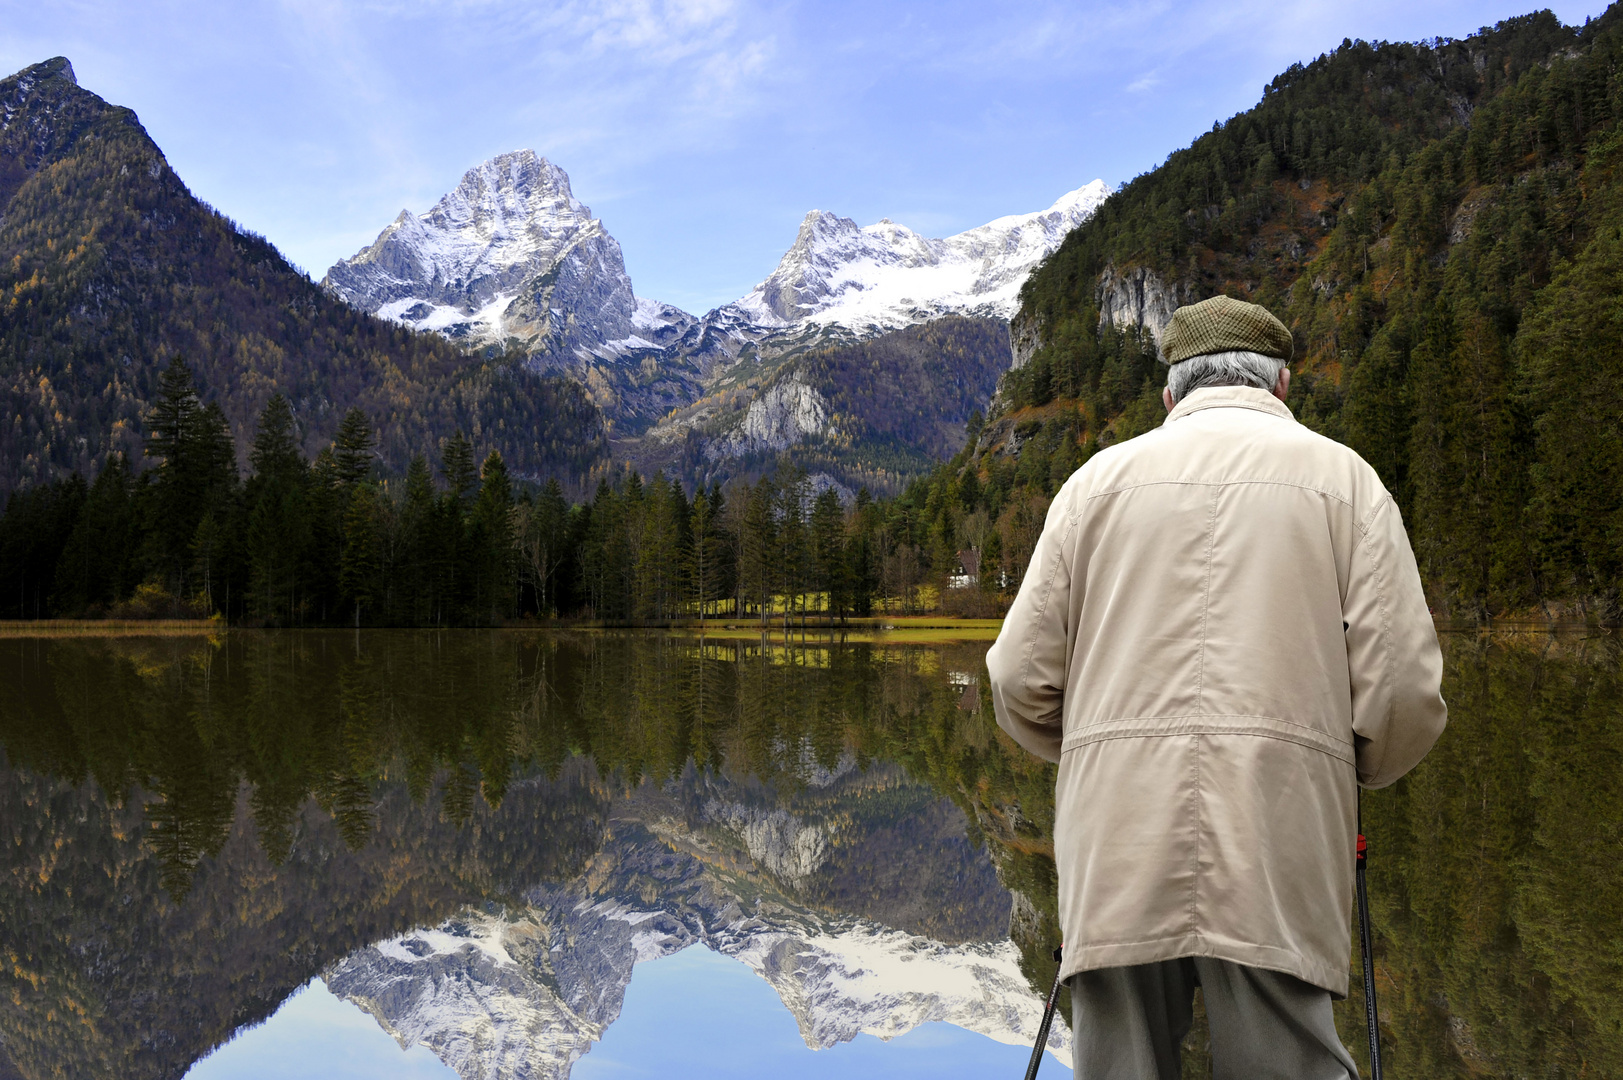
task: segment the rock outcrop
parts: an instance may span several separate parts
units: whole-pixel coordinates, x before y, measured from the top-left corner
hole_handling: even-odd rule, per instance
[[[1162,331],[1175,309],[1188,301],[1188,289],[1177,284],[1168,285],[1153,271],[1145,267],[1130,267],[1121,272],[1111,263],[1100,275],[1095,294],[1099,310],[1100,328],[1130,329],[1135,327],[1147,330],[1158,346]]]

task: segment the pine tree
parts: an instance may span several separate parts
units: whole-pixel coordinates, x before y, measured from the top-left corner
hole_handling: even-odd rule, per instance
[[[512,520],[513,500],[511,480],[504,462],[499,453],[492,449],[481,468],[481,483],[473,514],[473,531],[477,572],[476,600],[481,619],[498,622],[511,613],[515,592],[513,526]]]
[[[803,470],[796,467],[782,471],[784,475],[778,481],[778,501],[775,509],[777,549],[776,558],[777,584],[784,597],[784,620],[787,627],[791,612],[798,610],[803,613],[811,575],[811,554],[806,527],[810,485]]]
[[[446,443],[442,452],[441,474],[447,482],[452,500],[459,505],[465,505],[474,493],[477,478],[472,447],[462,432],[458,430]]]
[[[262,411],[249,457],[254,472],[245,492],[248,607],[260,621],[286,625],[297,622],[301,606],[301,569],[310,545],[311,529],[309,492],[310,474],[298,446],[295,421],[288,400],[279,393],[272,396]]]
[[[414,455],[409,464],[404,486],[404,496],[399,515],[399,586],[404,618],[409,625],[426,625],[435,621],[437,576],[433,542],[435,526],[435,499],[431,474],[426,459],[421,455]]]
[[[360,407],[352,407],[346,411],[333,441],[333,454],[337,482],[347,486],[361,482],[370,476],[374,458],[374,438],[370,423]]]
[[[544,617],[558,613],[558,572],[568,556],[569,507],[556,478],[550,479],[525,513],[520,517],[516,543],[526,579],[535,592],[538,613]]]
[[[721,563],[720,550],[722,541],[718,531],[721,495],[718,488],[711,493],[700,490],[694,497],[691,513],[691,540],[687,553],[687,578],[702,626],[706,616],[708,605],[721,595]]]
[[[201,406],[189,367],[177,356],[160,377],[159,398],[148,416],[145,454],[161,458],[147,530],[150,559],[173,592],[181,595],[191,592],[192,542],[202,518],[212,511],[219,520],[227,516],[237,481],[235,453],[227,421],[217,403]]]
[[[738,572],[740,596],[744,606],[754,604],[764,626],[770,616],[773,584],[778,575],[773,564],[776,553],[776,534],[774,517],[775,489],[770,478],[763,477],[748,492],[740,524]],[[745,611],[740,609],[739,616],[744,617]]]
[[[349,508],[348,493],[342,491],[331,445],[318,452],[309,467],[308,504],[309,537],[301,567],[301,588],[309,615],[319,622],[342,617],[344,612],[339,573],[344,545],[344,518]]]
[[[291,406],[285,396],[278,392],[272,395],[261,414],[254,442],[250,454],[250,464],[255,475],[266,480],[284,481],[303,472],[305,463],[298,444],[297,429]]]
[[[113,454],[95,479],[56,566],[53,606],[61,614],[88,615],[98,613],[127,598],[138,583],[140,570],[136,555],[141,542],[135,502],[136,484],[123,454]]]
[[[180,468],[182,451],[192,434],[201,405],[190,369],[182,357],[175,355],[160,376],[156,402],[146,418],[145,456],[163,458],[165,467]]]
[[[381,561],[378,496],[375,488],[367,484],[357,484],[348,493],[342,527],[342,552],[340,558],[339,587],[341,596],[353,613],[354,626],[359,627],[379,596]]]
[[[849,586],[844,538],[844,516],[838,495],[833,488],[825,488],[814,502],[809,530],[814,569],[814,589],[822,594],[824,610],[843,619],[849,607]]]

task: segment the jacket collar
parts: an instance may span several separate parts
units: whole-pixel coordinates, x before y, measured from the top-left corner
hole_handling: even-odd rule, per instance
[[[1233,386],[1229,387],[1202,387],[1189,392],[1169,413],[1163,424],[1168,424],[1192,413],[1210,408],[1225,407],[1246,408],[1294,421],[1294,417],[1289,408],[1269,391],[1253,387]]]

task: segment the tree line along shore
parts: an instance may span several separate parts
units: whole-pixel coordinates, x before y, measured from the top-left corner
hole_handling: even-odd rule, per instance
[[[389,475],[375,452],[372,427],[361,409],[350,407],[329,446],[305,460],[292,407],[274,394],[259,419],[244,473],[219,407],[202,403],[186,362],[176,358],[164,372],[158,403],[146,419],[145,469],[116,454],[90,481],[79,475],[13,491],[0,520],[0,619],[39,632],[71,633],[78,629],[190,632],[221,625],[279,627],[427,627],[555,624],[735,630],[840,628],[848,632],[899,632],[928,638],[990,635],[1016,592],[1056,490],[1100,446],[1074,409],[1032,426],[1015,455],[983,447],[984,420],[973,416],[964,450],[892,498],[874,498],[865,488],[846,500],[787,460],[774,474],[686,492],[677,479],[620,469],[599,471],[589,497],[573,502],[556,478],[539,484],[517,480],[494,448],[481,453],[461,432],[446,440],[434,460],[415,455],[403,475]],[[1437,609],[1440,627],[1491,624],[1516,630],[1605,622],[1605,604],[1547,605],[1475,620]]]
[[[446,440],[434,460],[418,454],[402,475],[386,475],[378,463],[371,424],[359,407],[348,410],[332,442],[310,461],[301,454],[296,419],[285,397],[273,395],[260,417],[243,476],[228,426],[217,405],[203,405],[186,362],[171,361],[146,424],[145,469],[118,455],[89,481],[78,474],[13,492],[0,519],[0,617],[12,619],[221,620],[238,626],[491,626],[529,619],[565,619],[627,624],[709,620],[806,626],[888,615],[990,616],[1001,613],[1036,540],[1052,486],[1011,464],[985,483],[946,467],[892,499],[875,499],[864,489],[848,500],[791,467],[760,479],[686,492],[676,480],[622,470],[601,473],[589,498],[572,503],[556,479],[537,485],[517,481],[496,449],[480,452],[462,433]]]

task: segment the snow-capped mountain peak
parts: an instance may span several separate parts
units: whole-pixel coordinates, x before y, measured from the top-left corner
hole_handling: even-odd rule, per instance
[[[1013,315],[1019,288],[1035,265],[1055,249],[1069,231],[1090,216],[1111,192],[1101,179],[1066,194],[1044,211],[1004,217],[945,239],[931,239],[887,218],[866,227],[824,210],[811,210],[802,222],[795,241],[771,275],[732,307],[761,327],[785,327],[804,323],[838,325],[862,333],[908,325],[945,314]]]
[[[468,171],[457,186],[421,216],[405,210],[366,249],[332,266],[322,284],[346,301],[386,318],[482,346],[517,343],[532,355],[568,363],[591,357],[614,359],[633,349],[656,347],[649,341],[674,326],[683,329],[692,318],[666,305],[646,303],[639,307],[617,242],[573,194],[565,171],[529,149],[499,155]]]

